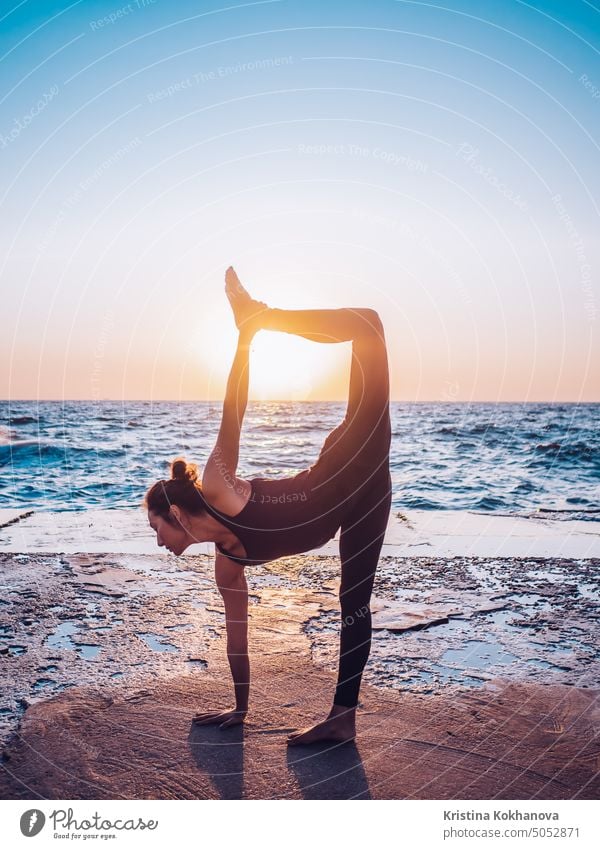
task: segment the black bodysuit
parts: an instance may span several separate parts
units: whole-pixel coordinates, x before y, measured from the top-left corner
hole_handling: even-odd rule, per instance
[[[391,434],[387,353],[383,337],[374,336],[354,343],[348,407],[345,420],[328,435],[315,464],[292,477],[282,479],[252,478],[250,499],[240,513],[232,518],[209,506],[209,512],[240,540],[246,553],[246,558],[234,556],[218,545],[220,552],[241,565],[257,565],[285,556],[304,552],[325,545],[341,527],[339,546],[341,565],[340,603],[342,616],[339,669],[334,704],[353,707],[357,705],[362,674],[371,647],[371,614],[369,604],[376,570],[390,512],[392,491],[389,464]]]
[[[316,477],[313,466],[292,477],[281,479],[272,479],[257,477],[250,479],[251,493],[248,501],[240,513],[233,517],[222,513],[208,504],[208,510],[220,522],[232,531],[242,544],[247,556],[241,557],[231,554],[217,543],[216,548],[233,561],[245,566],[262,564],[283,556],[289,556],[321,547],[334,537],[341,525],[345,499],[336,486],[329,486],[326,491],[313,487]]]

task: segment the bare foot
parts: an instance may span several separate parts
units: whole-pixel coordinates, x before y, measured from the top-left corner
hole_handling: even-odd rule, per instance
[[[247,711],[229,710],[227,711],[213,711],[195,714],[192,719],[192,722],[197,725],[219,724],[221,729],[233,726],[234,725],[243,724]]]
[[[241,303],[248,302],[252,300],[252,299],[249,293],[241,283],[237,274],[231,265],[226,271],[225,276],[226,290],[228,297],[232,297]]]
[[[332,715],[325,720],[301,731],[290,734],[287,739],[288,745],[307,745],[313,743],[329,741],[338,742],[351,742],[356,735],[354,711],[345,709],[345,711]]]
[[[260,314],[269,308],[265,303],[253,299],[240,281],[233,267],[228,267],[225,276],[225,291],[232,309],[238,330],[253,333],[259,329]]]

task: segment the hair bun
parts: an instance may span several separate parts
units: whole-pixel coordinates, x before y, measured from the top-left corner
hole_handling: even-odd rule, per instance
[[[176,458],[171,464],[171,477],[173,479],[195,483],[198,478],[198,473],[197,466],[192,463],[187,463],[185,459],[181,458]]]

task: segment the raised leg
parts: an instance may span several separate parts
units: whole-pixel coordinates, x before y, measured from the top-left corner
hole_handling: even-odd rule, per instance
[[[292,310],[268,307],[264,302],[254,300],[242,284],[232,266],[226,270],[225,278],[226,282],[225,289],[239,329],[245,328],[253,333],[260,329],[274,330],[302,336],[313,341],[334,343],[358,339],[368,334],[375,334],[383,338],[383,329],[381,321],[376,311],[369,308],[312,309]]]
[[[290,310],[275,308],[268,308],[261,313],[257,319],[262,329],[279,331],[301,336],[310,340],[327,343],[336,343],[363,338],[368,335],[383,336],[382,324],[376,311],[369,308],[310,309],[302,310]]]
[[[348,403],[345,420],[346,424],[356,432],[362,432],[366,437],[380,427],[389,413],[389,397],[390,389],[387,351],[383,331],[379,334],[359,338],[353,341],[352,350],[352,362],[350,375]]]
[[[325,491],[332,487],[334,492],[343,493],[344,501],[352,496],[356,487],[375,478],[389,460],[389,450],[391,442],[391,427],[389,407],[389,377],[387,351],[383,333],[369,334],[353,340],[348,402],[344,420],[327,436],[317,460],[312,467],[312,484],[315,491],[321,489]]]

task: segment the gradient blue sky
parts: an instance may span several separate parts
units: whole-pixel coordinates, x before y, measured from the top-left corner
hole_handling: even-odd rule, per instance
[[[201,2],[0,2],[0,100],[2,333],[0,337],[0,398],[221,398],[236,338],[223,291],[223,271],[232,263],[252,293],[276,307],[373,306],[385,319],[394,400],[514,401],[600,400],[598,256],[599,207],[600,15],[589,2],[308,2],[275,0],[227,6]],[[251,398],[344,399],[347,389],[350,345],[328,346],[265,332],[255,339],[251,375]]]

